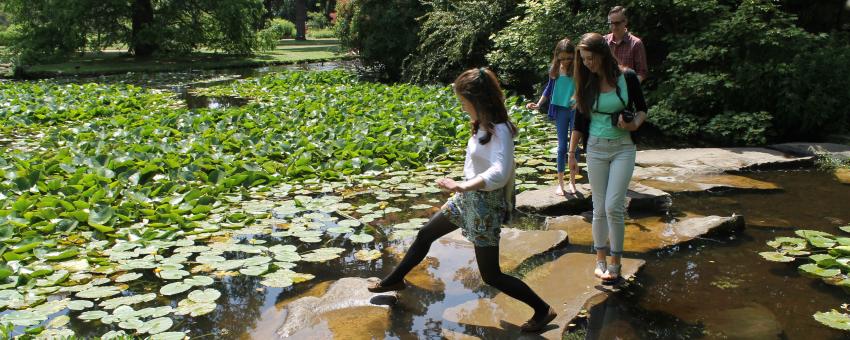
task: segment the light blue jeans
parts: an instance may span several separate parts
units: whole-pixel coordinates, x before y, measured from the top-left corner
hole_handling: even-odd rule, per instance
[[[610,254],[614,256],[621,256],[623,251],[624,235],[625,197],[635,167],[636,148],[630,137],[626,136],[618,139],[608,139],[589,136],[587,144],[587,170],[592,193],[593,210],[592,229],[595,250],[602,250],[609,249],[608,245],[610,242]]]

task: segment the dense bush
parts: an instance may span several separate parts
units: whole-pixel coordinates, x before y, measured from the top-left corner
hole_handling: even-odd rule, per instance
[[[88,0],[66,1],[44,0],[5,0],[0,3],[0,10],[10,14],[21,33],[13,41],[12,46],[25,62],[39,62],[87,50],[96,50],[115,45],[125,45],[138,55],[146,56],[155,51],[170,53],[182,53],[204,48],[231,53],[249,54],[256,45],[255,28],[263,13],[262,0],[244,0],[222,1],[198,0],[137,1],[132,4],[148,4],[150,12],[121,0]],[[143,23],[133,26],[133,20],[144,16]]]
[[[275,49],[280,39],[293,38],[296,33],[296,29],[295,24],[287,20],[278,18],[271,20],[266,28],[258,32],[257,36],[258,44],[258,49],[267,51]]]
[[[419,26],[416,19],[424,14],[424,6],[417,0],[352,0],[338,2],[337,11],[337,34],[343,46],[359,53],[359,57],[364,66],[372,70],[375,76],[384,80],[397,80],[401,78],[403,60],[417,47]]]
[[[325,14],[321,12],[308,12],[307,26],[312,29],[320,29],[328,27],[330,23],[329,20]]]
[[[529,0],[520,6],[521,16],[513,17],[504,29],[492,36],[494,48],[486,57],[494,67],[498,69],[505,80],[525,93],[532,84],[540,83],[545,80],[545,75],[555,44],[566,36],[576,42],[581,34],[588,32],[604,32],[604,16],[600,17],[599,11],[584,10],[576,11],[572,2],[557,0]]]
[[[490,50],[492,43],[490,39],[491,35],[501,29],[513,14],[517,6],[515,0],[481,1],[469,1],[461,3],[447,0],[423,0],[428,9],[427,13],[419,19],[421,25],[418,48],[404,61],[404,79],[422,83],[436,81],[451,82],[463,69],[487,64],[485,54]]]

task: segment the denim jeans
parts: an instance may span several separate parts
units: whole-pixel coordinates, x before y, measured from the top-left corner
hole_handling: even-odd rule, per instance
[[[595,250],[601,250],[608,249],[607,243],[610,243],[610,251],[611,255],[619,256],[623,253],[625,204],[626,193],[634,170],[636,153],[636,148],[630,137],[627,135],[618,139],[608,139],[591,136],[588,140],[587,157],[587,170],[592,193],[593,210],[592,229]]]
[[[558,145],[556,161],[558,173],[564,173],[566,166],[566,158],[569,148],[571,130],[572,130],[574,122],[575,110],[569,108],[555,105],[556,114],[555,121],[558,141]]]

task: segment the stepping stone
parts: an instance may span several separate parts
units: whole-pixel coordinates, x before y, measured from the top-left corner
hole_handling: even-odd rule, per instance
[[[850,160],[850,145],[827,143],[785,143],[770,146],[769,148],[790,154],[800,156],[815,156],[828,155],[828,156],[845,160]]]
[[[736,215],[729,217],[688,215],[672,223],[665,222],[663,217],[653,216],[626,220],[626,225],[624,243],[624,250],[628,252],[647,252],[690,241],[695,238],[713,234],[726,233],[733,233],[744,228],[744,216]],[[571,244],[593,246],[592,228],[591,224],[592,214],[588,212],[580,216],[564,216],[547,218],[545,224],[548,230],[563,230],[567,232]]]
[[[530,338],[561,339],[565,329],[579,314],[582,310],[603,301],[610,292],[618,290],[614,287],[601,285],[600,280],[593,275],[595,264],[595,255],[589,254],[569,253],[553,261],[537,267],[525,276],[524,281],[548,303],[555,309],[558,315],[542,334],[522,334],[519,328],[533,313],[530,307],[502,293],[497,294],[493,299],[487,298],[469,301],[444,310],[443,336],[450,339],[468,339],[470,335],[457,335],[464,328],[486,328],[490,333],[501,332],[499,338],[511,339]],[[627,279],[633,276],[646,263],[642,260],[623,258],[622,276]]]
[[[285,317],[282,325],[277,329],[277,333],[280,337],[305,338],[337,338],[341,339],[364,338],[382,338],[390,325],[389,305],[395,301],[397,293],[391,292],[376,294],[367,291],[369,280],[361,278],[343,278],[331,284],[321,296],[308,296],[299,298],[287,304],[285,308]]]
[[[650,167],[636,167],[633,176],[633,180],[647,186],[668,192],[681,193],[693,193],[720,190],[757,190],[762,191],[781,190],[781,187],[773,183],[752,179],[744,176],[722,173],[706,173],[701,171],[715,171],[706,169],[692,169],[658,166]]]
[[[645,150],[637,152],[636,164],[643,167],[659,166],[676,167],[693,170],[697,173],[705,174],[735,171],[760,170],[792,168],[810,164],[814,160],[811,156],[803,157],[789,156],[782,152],[765,148],[692,148],[690,149],[671,149]]]
[[[578,193],[574,195],[559,196],[554,194],[555,186],[535,190],[525,191],[516,196],[516,205],[518,210],[547,214],[577,214],[592,209],[592,194],[589,184],[577,184]],[[626,206],[631,210],[662,212],[666,211],[672,203],[670,193],[638,183],[632,182],[627,193]]]
[[[847,169],[843,168],[841,169],[837,169],[834,174],[838,181],[844,184],[850,184],[850,169]]]
[[[444,280],[450,279],[463,281],[466,288],[473,288],[483,284],[478,274],[473,245],[461,234],[460,230],[456,230],[441,238],[432,244],[429,255],[406,276],[407,282],[419,288],[434,291],[445,291],[450,292],[459,288],[455,285],[447,285]],[[515,270],[526,260],[556,247],[567,241],[567,232],[559,230],[543,231],[528,231],[511,228],[502,228],[500,244],[500,266],[503,272],[510,272]],[[390,252],[400,260],[406,250],[406,249],[391,248]]]

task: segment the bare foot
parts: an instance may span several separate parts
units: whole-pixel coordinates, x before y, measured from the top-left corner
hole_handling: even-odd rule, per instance
[[[565,193],[562,186],[560,185],[558,185],[555,189],[555,195],[560,196],[565,196]]]
[[[570,183],[568,189],[568,193],[572,195],[575,195],[577,191],[577,189],[575,185],[575,183]]]

